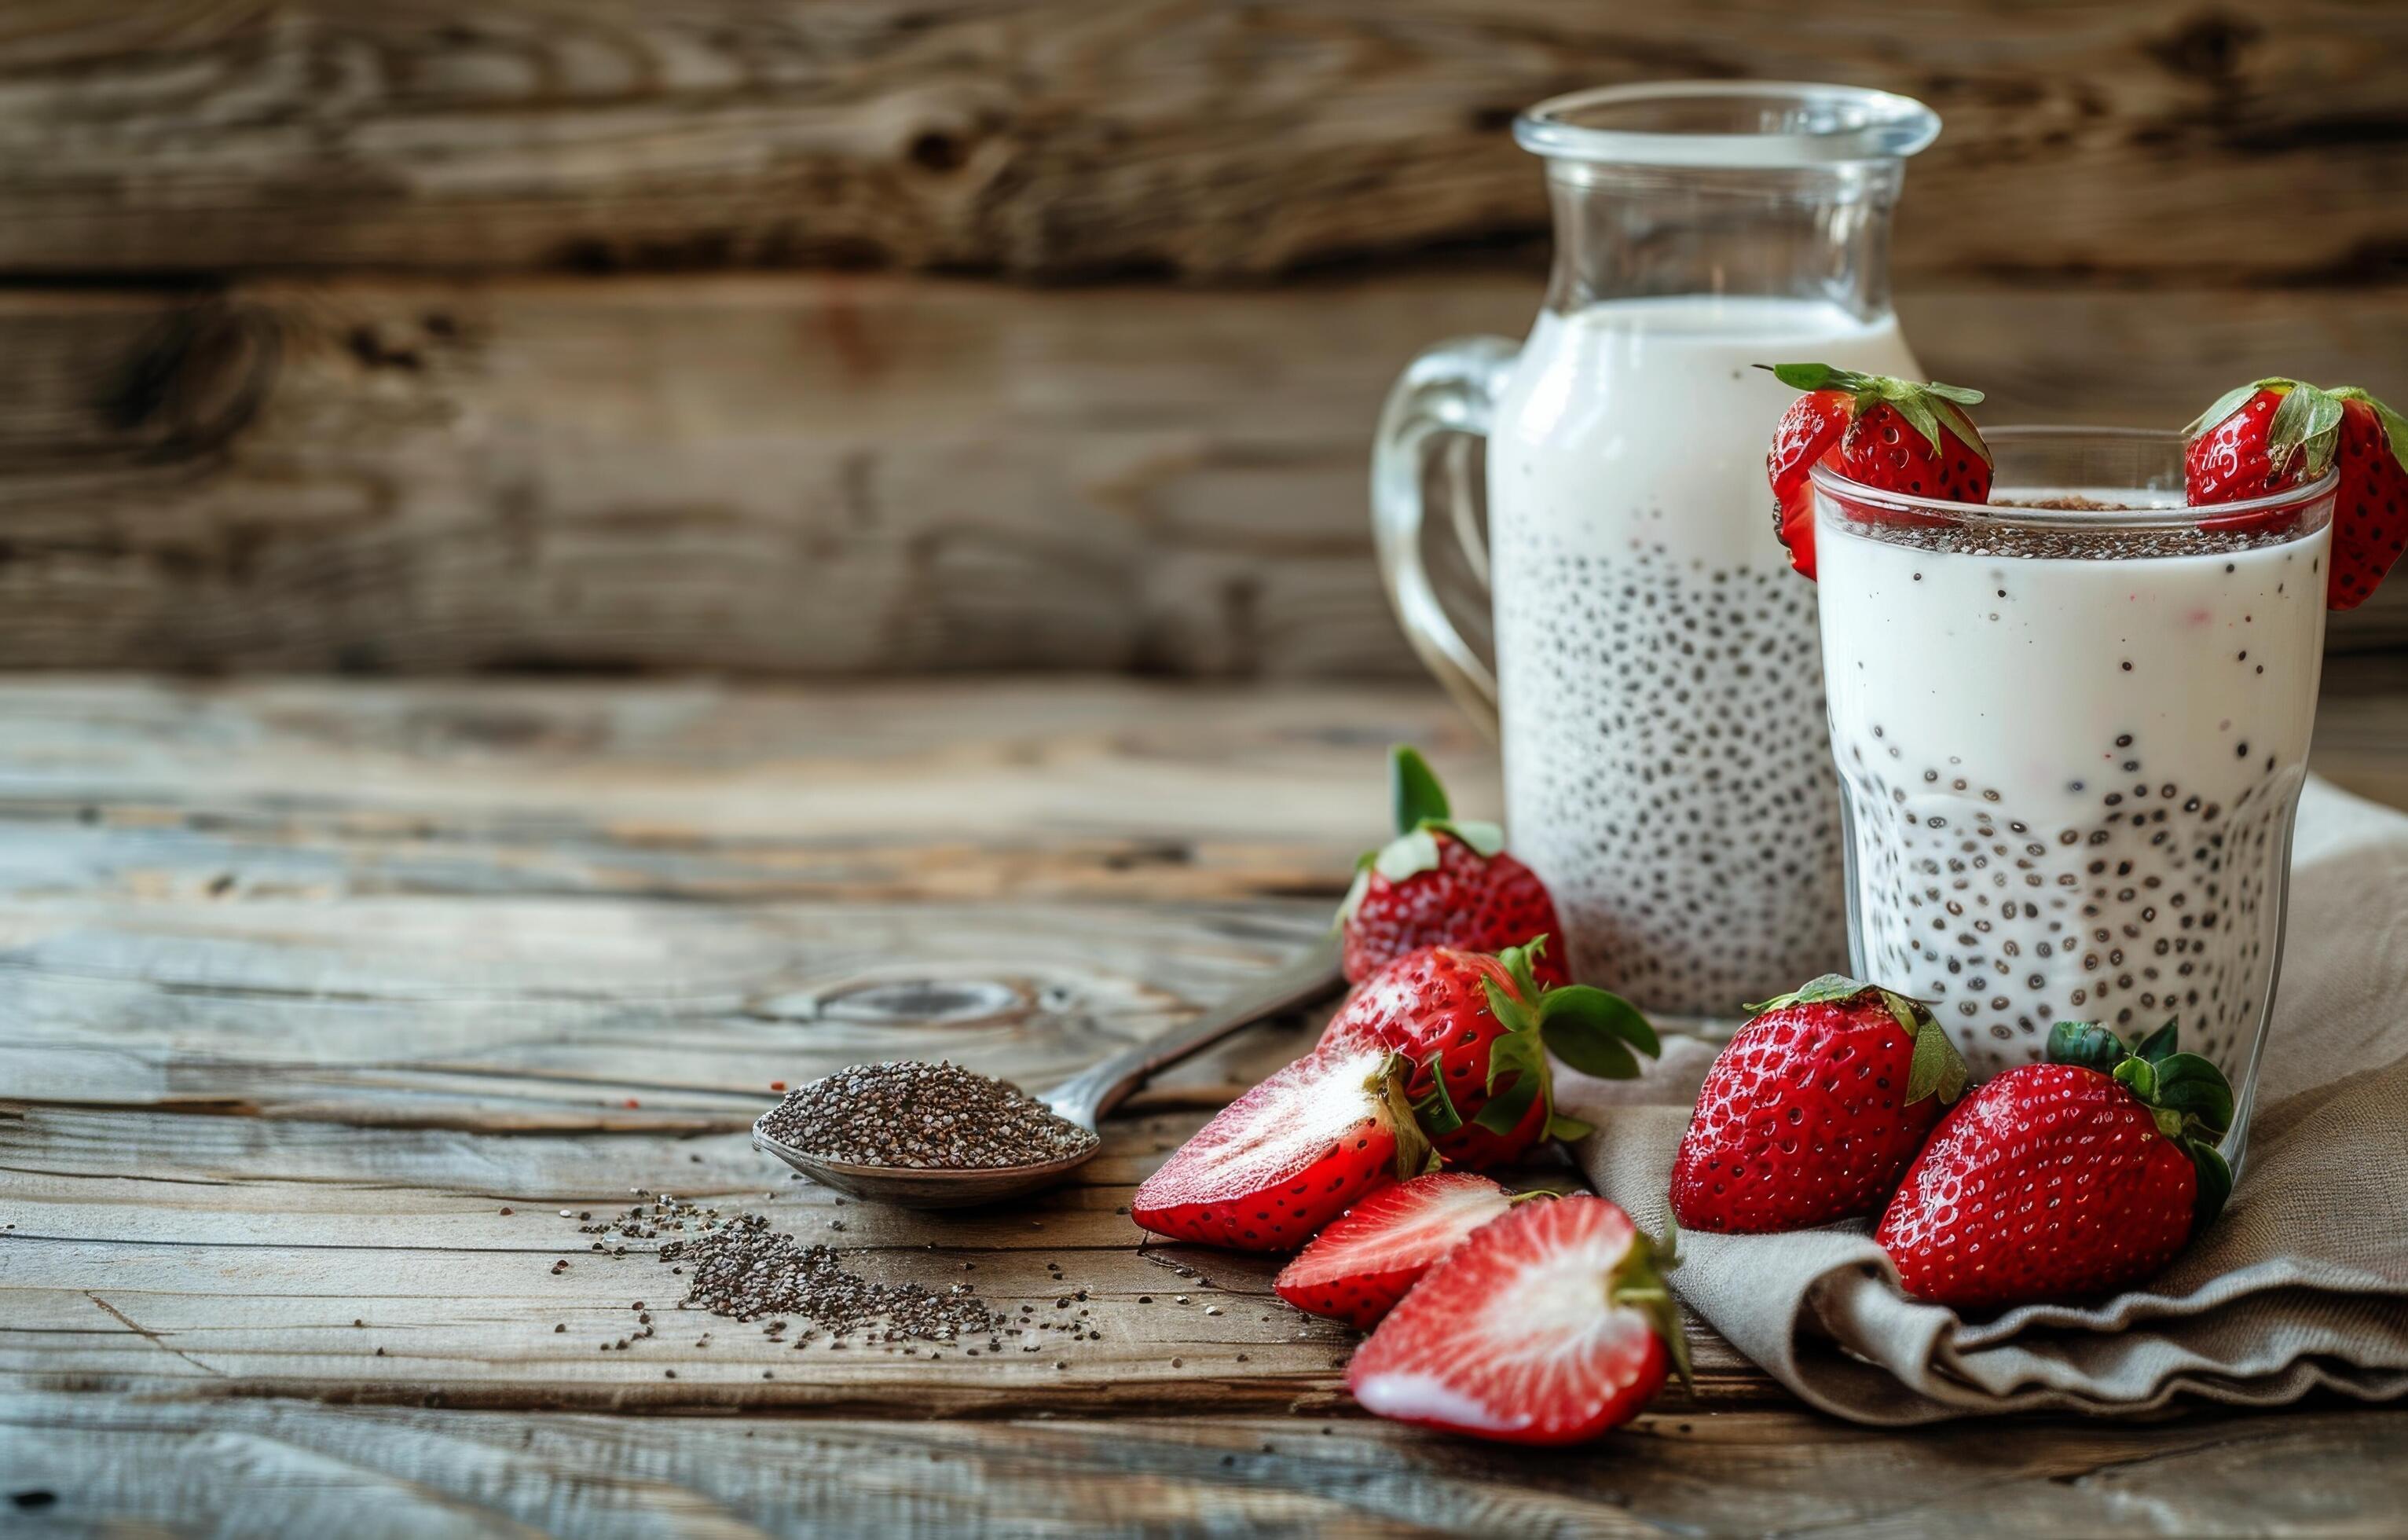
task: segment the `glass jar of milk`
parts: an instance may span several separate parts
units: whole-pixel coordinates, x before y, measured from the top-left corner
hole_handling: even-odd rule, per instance
[[[1888,232],[1905,160],[1937,136],[1937,117],[1916,101],[1825,85],[1685,82],[1588,91],[1539,104],[1516,122],[1517,141],[1546,160],[1556,247],[1545,305],[1524,343],[1482,337],[1440,343],[1412,362],[1390,396],[1373,453],[1372,501],[1381,568],[1408,638],[1455,696],[1499,730],[1511,844],[1554,890],[1575,977],[1618,989],[1658,1015],[1707,1028],[1847,961],[1842,832],[1822,690],[1814,584],[1790,571],[1774,532],[1764,462],[1773,425],[1794,393],[1752,365],[1800,360],[1920,378],[1889,305]],[[1448,617],[1426,561],[1426,492],[1460,435],[1485,437],[1487,540],[1463,498],[1444,513],[1493,590],[1494,672]]]

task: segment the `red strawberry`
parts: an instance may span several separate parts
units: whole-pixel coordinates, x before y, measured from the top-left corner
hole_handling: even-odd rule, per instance
[[[1599,1198],[1577,1195],[1519,1208],[1480,1229],[1409,1293],[1357,1351],[1348,1369],[1348,1388],[1367,1411],[1398,1420],[1518,1444],[1566,1445],[1592,1438],[1636,1415],[1677,1363],[1686,1375],[1678,1311],[1660,1274],[1653,1246],[1620,1207]]]
[[[1384,1316],[1421,1278],[1474,1231],[1503,1216],[1517,1202],[1555,1196],[1543,1190],[1513,1196],[1488,1177],[1442,1171],[1375,1191],[1323,1230],[1275,1278],[1273,1290],[1297,1309],[1368,1330]]]
[[[1216,1115],[1139,1187],[1130,1213],[1138,1224],[1165,1236],[1246,1250],[1295,1249],[1364,1193],[1392,1179],[1417,1174],[1429,1163],[1428,1147],[1403,1096],[1404,1063],[1397,1055],[1377,1045],[1310,1054],[1268,1077]]]
[[[1805,395],[1788,408],[1777,425],[1766,467],[1775,500],[1775,526],[1797,571],[1814,577],[1813,468],[1820,463],[1859,484],[1935,499],[1978,503],[1988,500],[1992,470],[1991,453],[1963,409],[1985,398],[1980,391],[1934,382],[1923,383],[1847,370],[1818,363],[1759,366]]]
[[[1950,1113],[1909,1171],[1875,1232],[1909,1293],[1954,1307],[1982,1309],[2107,1293],[2155,1275],[2219,1211],[2230,1188],[2230,1174],[2216,1148],[2233,1115],[2233,1096],[2222,1074],[2205,1058],[2177,1052],[2172,1022],[2131,1052],[2102,1027],[2060,1022],[2051,1035],[2047,1062],[2015,1069],[1988,1081]]]
[[[1497,957],[1435,946],[1410,952],[1365,980],[1330,1020],[1318,1052],[1390,1048],[1412,1061],[1408,1095],[1438,1153],[1447,1163],[1482,1170],[1513,1160],[1547,1136],[1579,1138],[1588,1126],[1555,1113],[1548,1049],[1576,1069],[1608,1078],[1632,1078],[1640,1072],[1631,1048],[1654,1055],[1660,1047],[1645,1018],[1627,1001],[1589,986],[1541,990],[1534,966],[1544,937],[1526,947],[1509,948]]]
[[[2356,386],[2329,391],[2277,376],[2229,391],[2188,426],[2186,475],[2188,502],[2198,507],[2274,495],[2315,480],[2337,463],[2339,469],[2332,529],[2332,562],[2328,583],[2328,608],[2350,610],[2368,598],[2408,545],[2408,421]],[[2229,523],[2255,525],[2250,515],[2236,515]]]
[[[1689,1229],[1744,1233],[1798,1230],[1879,1211],[1942,1112],[1963,1089],[1967,1068],[1942,1028],[1915,1000],[1834,973],[1762,1006],[1722,1050],[1707,1075],[1672,1170],[1671,1202],[1679,1223]]]
[[[1361,858],[1356,881],[1340,908],[1344,977],[1358,984],[1385,964],[1417,947],[1434,944],[1491,953],[1561,931],[1552,896],[1535,873],[1502,849],[1503,833],[1495,824],[1452,818],[1446,793],[1420,754],[1401,743],[1391,750],[1391,784],[1398,837],[1386,846]],[[1541,983],[1552,986],[1570,982],[1564,967],[1549,958],[1536,964]]]

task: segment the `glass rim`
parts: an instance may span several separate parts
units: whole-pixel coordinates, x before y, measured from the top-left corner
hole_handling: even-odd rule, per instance
[[[1942,124],[1934,109],[1909,96],[1865,88],[1813,82],[1689,79],[1595,87],[1546,98],[1518,115],[1512,129],[1517,145],[1551,160],[1641,166],[1772,169],[1898,160],[1917,153],[1936,139]],[[1718,98],[1787,103],[1829,115],[1828,123],[1782,131],[1722,133],[1591,126],[1576,120],[1598,109]]]
[[[1926,516],[1949,524],[2056,530],[2083,529],[2138,530],[2193,527],[2212,519],[2218,521],[2306,506],[2331,496],[2338,482],[2337,468],[2302,485],[2249,499],[2202,505],[2176,503],[2113,510],[2044,509],[1932,498],[1850,481],[1823,464],[1812,466],[1809,476],[1817,492],[1840,501]],[[2180,431],[2151,428],[2016,425],[1983,429],[1983,439],[1996,447],[2053,440],[2148,443],[2179,450],[2187,440]],[[2092,492],[2126,491],[2139,496],[2152,489],[2094,487]]]

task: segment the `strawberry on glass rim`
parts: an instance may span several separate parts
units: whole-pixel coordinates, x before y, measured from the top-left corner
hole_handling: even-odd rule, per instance
[[[1857,484],[1939,500],[1985,503],[1989,497],[1993,466],[1991,453],[1964,409],[1985,399],[1981,391],[1936,382],[1919,382],[1844,369],[1822,363],[1756,365],[1804,394],[1786,410],[1776,427],[1766,468],[1775,501],[1775,527],[1795,569],[1811,579],[1815,575],[1812,470],[1818,463]]]
[[[1661,1274],[1672,1265],[1615,1203],[1583,1194],[1514,1209],[1476,1231],[1388,1314],[1348,1365],[1347,1387],[1365,1409],[1383,1418],[1504,1442],[1560,1446],[1591,1439],[1629,1419],[1654,1396],[1671,1369],[1688,1376],[1679,1311]]]
[[[1551,894],[1533,871],[1504,850],[1504,831],[1495,823],[1455,818],[1446,791],[1421,754],[1407,744],[1391,749],[1390,776],[1396,836],[1387,845],[1361,856],[1355,880],[1340,909],[1343,973],[1349,984],[1360,984],[1379,969],[1417,947],[1437,945],[1491,953],[1562,931]],[[1570,982],[1564,966],[1551,957],[1534,960],[1539,983],[1549,987]]]
[[[2328,608],[2352,610],[2372,595],[2408,545],[2408,420],[2357,386],[2327,390],[2292,379],[2271,376],[2228,391],[2186,427],[2186,480],[2187,501],[2197,507],[2272,496],[2311,482],[2337,468]],[[2243,515],[2227,521],[2204,520],[2205,527],[2247,527],[2268,515]]]

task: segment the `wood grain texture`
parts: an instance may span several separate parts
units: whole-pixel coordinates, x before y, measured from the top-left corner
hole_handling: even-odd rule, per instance
[[[1060,277],[1139,268],[1208,277],[1272,273],[1327,259],[1543,230],[1541,176],[1506,134],[1512,112],[1541,95],[1589,84],[1684,76],[1842,79],[1920,94],[1945,116],[1948,133],[1916,167],[1899,253],[1907,275],[2086,274],[2258,281],[2397,273],[2408,238],[2400,139],[2408,22],[2397,7],[2302,0],[2275,24],[2191,0],[1821,4],[1810,16],[1767,0],[1700,0],[1679,6],[1564,7],[1541,0],[1327,0],[1308,6],[1083,5],[1075,0],[686,4],[325,0],[92,7],[76,0],[20,0],[0,21],[0,270],[150,272],[358,266],[455,268],[869,262]]]
[[[1592,1535],[2086,1535],[2377,1534],[2408,1497],[2408,1471],[2393,1458],[2408,1412],[2328,1412],[2132,1424],[1994,1423],[1881,1435],[1784,1409],[1645,1416],[1578,1457],[1448,1445],[1367,1419],[1241,1417],[910,1422],[724,1417],[703,1420],[322,1406],[284,1401],[140,1403],[93,1396],[19,1394],[0,1399],[0,1492],[50,1494],[37,1511],[62,1528],[380,1535],[518,1533],[589,1535],[1084,1533]]]
[[[2105,1425],[2035,1421],[1882,1434],[1807,1416],[1720,1340],[1692,1327],[1699,1381],[1587,1456],[1539,1458],[1432,1438],[1359,1418],[1340,1389],[1350,1335],[1273,1302],[1275,1260],[1146,1244],[1122,1211],[1135,1184],[1216,1104],[1309,1041],[1312,1017],[1261,1027],[1168,1077],[1108,1127],[1106,1150],[1073,1184],[1012,1209],[933,1217],[839,1202],[752,1153],[742,1130],[783,1081],[869,1056],[938,1053],[1035,1083],[1185,1012],[1308,942],[1381,811],[1383,745],[1423,741],[1469,813],[1495,811],[1494,763],[1428,686],[1298,685],[1248,691],[1124,680],[882,683],[807,689],[716,684],[45,680],[0,682],[0,1522],[212,1533],[2373,1533],[2398,1507],[2402,1413],[2357,1410]],[[673,1309],[680,1278],[643,1255],[595,1254],[578,1216],[612,1214],[638,1187],[763,1211],[879,1278],[971,1282],[993,1305],[1084,1317],[1079,1340],[980,1357],[780,1346],[753,1328]],[[2356,661],[2336,669],[2344,764],[2397,767],[2408,731],[2397,683]],[[660,1334],[621,1351],[641,1299]]]
[[[1370,565],[1364,466],[1381,397],[1417,348],[1448,334],[1522,331],[1539,303],[1535,274],[1484,264],[1371,281],[1217,294],[1125,288],[1027,292],[978,283],[831,276],[597,281],[250,283],[217,294],[0,292],[0,667],[389,671],[715,669],[754,673],[1096,669],[1213,677],[1408,676],[1413,671]],[[2408,398],[2408,290],[2137,293],[1977,288],[1909,293],[1903,317],[1934,373],[1990,388],[1989,419],[2177,424],[2221,381],[2285,371]],[[2408,583],[2334,625],[2343,648],[2408,641]]]

